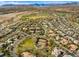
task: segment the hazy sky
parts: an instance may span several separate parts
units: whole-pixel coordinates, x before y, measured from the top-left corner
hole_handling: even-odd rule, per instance
[[[0,5],[7,4],[32,4],[39,3],[37,4],[43,3],[44,4],[51,3],[56,4],[67,3],[68,1],[68,3],[72,1],[76,1],[74,0],[69,1],[71,0],[55,0],[49,1],[51,0],[45,1],[47,0],[42,0],[41,2],[38,0],[0,0]]]
[[[0,0],[1,1],[79,1],[79,0]]]

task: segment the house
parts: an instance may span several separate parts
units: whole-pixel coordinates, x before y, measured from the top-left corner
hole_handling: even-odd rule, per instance
[[[24,52],[20,55],[24,57],[33,57],[35,56],[31,54],[33,53],[28,52]]]

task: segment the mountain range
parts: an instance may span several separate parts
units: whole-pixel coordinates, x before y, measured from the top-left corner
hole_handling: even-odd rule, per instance
[[[34,2],[30,1],[24,1],[26,2],[22,1],[12,1],[14,2],[10,1],[6,1],[0,5],[2,7],[9,7],[22,6],[32,6],[39,7],[52,6],[59,6],[72,5],[79,6],[79,2],[74,1],[76,2],[69,1],[65,1],[59,2],[55,1],[57,2],[53,1],[32,1]],[[7,4],[7,2],[8,2],[8,3]]]

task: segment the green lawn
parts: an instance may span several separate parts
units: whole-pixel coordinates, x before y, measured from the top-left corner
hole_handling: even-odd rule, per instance
[[[25,21],[28,20],[35,20],[40,19],[44,19],[52,17],[51,15],[43,13],[32,13],[34,14],[27,15],[23,15],[21,18],[21,20]]]
[[[29,38],[26,38],[25,40],[20,43],[16,49],[17,55],[19,52],[19,54],[23,52],[24,51],[29,51],[35,48],[34,46],[34,42],[33,39]]]
[[[34,48],[34,44],[33,39],[26,39],[20,44],[22,47],[29,48]]]

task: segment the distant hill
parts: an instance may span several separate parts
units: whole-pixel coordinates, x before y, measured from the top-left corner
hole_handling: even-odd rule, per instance
[[[75,5],[79,6],[79,2],[72,2],[70,3],[66,3],[62,5]]]
[[[30,4],[4,4],[0,7],[10,7],[23,6],[31,6],[40,7],[53,6],[65,6],[66,5],[71,6],[72,5],[79,6],[79,2],[68,2],[70,3],[58,4],[48,3],[50,4],[46,3],[48,4],[44,3],[46,4],[42,3],[38,3]]]

